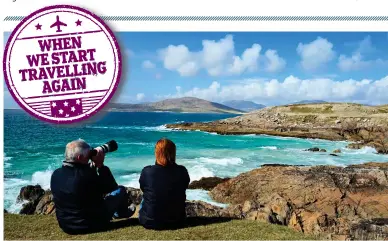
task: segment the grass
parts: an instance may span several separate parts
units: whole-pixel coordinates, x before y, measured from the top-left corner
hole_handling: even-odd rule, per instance
[[[290,106],[290,108],[291,112],[304,113],[319,113],[326,114],[333,113],[333,109],[332,111],[333,106],[329,105],[330,106],[325,106],[322,108],[316,107],[314,108],[310,107],[306,107],[300,106],[294,105],[296,106]]]
[[[43,240],[68,240],[72,239],[81,240],[86,240],[90,239],[95,240],[148,240],[152,239],[165,240],[228,240],[312,240],[316,237],[305,235],[284,226],[274,225],[255,221],[241,220],[225,220],[216,222],[202,219],[192,219],[188,221],[188,227],[176,230],[160,231],[147,230],[138,224],[137,219],[131,219],[122,227],[107,231],[97,233],[80,235],[66,235],[58,226],[55,216],[51,215],[26,215],[4,214],[4,240],[24,240],[28,239]]]

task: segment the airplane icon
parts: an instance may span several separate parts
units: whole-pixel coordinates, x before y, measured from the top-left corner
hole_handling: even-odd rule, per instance
[[[50,28],[55,27],[57,27],[57,31],[55,32],[62,32],[61,28],[59,27],[63,26],[67,26],[68,25],[64,23],[59,20],[59,16],[57,14],[56,19],[57,19],[56,22],[51,25]]]

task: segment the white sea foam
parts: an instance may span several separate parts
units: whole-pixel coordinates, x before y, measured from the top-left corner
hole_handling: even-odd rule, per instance
[[[254,137],[258,135],[254,134],[246,134],[245,135],[241,135],[241,136],[250,137]]]
[[[11,213],[18,213],[22,207],[23,203],[23,202],[16,203],[16,199],[19,193],[21,187],[22,187],[29,184],[29,182],[30,181],[17,178],[8,178],[4,180],[5,187],[4,190],[4,203],[8,203],[7,211]]]
[[[196,189],[188,189],[186,192],[187,201],[188,200],[193,200],[193,201],[197,200],[206,202],[216,206],[223,207],[227,207],[227,204],[219,203],[212,200],[208,194],[208,192],[204,190]]]
[[[346,154],[352,154],[356,155],[363,154],[376,154],[377,152],[375,148],[367,146],[366,146],[362,148],[357,150],[347,149],[346,150]]]
[[[196,165],[188,169],[189,174],[190,178],[190,181],[199,180],[203,177],[213,177],[214,175],[214,173],[210,170],[205,167],[206,166],[200,165]]]
[[[32,177],[31,181],[32,185],[34,185],[38,184],[44,189],[49,189],[50,187],[50,182],[53,171],[51,170],[48,170],[44,171],[38,171],[33,174]]]
[[[124,184],[125,182],[124,186],[128,187],[139,188],[140,188],[139,180],[140,176],[140,174],[134,173],[135,174],[125,175],[121,176],[120,179],[123,179]]]
[[[325,164],[336,166],[342,167],[346,167],[346,165],[337,161],[336,161],[332,158],[328,158],[325,160]]]
[[[5,162],[4,163],[4,168],[9,168],[13,165],[11,163]]]
[[[195,159],[198,160],[204,163],[208,163],[213,164],[225,166],[232,165],[239,165],[243,163],[243,160],[240,158],[235,157],[227,158],[213,158],[201,157]]]
[[[30,202],[27,200],[22,200],[24,201],[16,202],[16,201],[12,203],[8,209],[6,210],[10,213],[20,213],[18,212],[22,209],[23,205],[24,204]]]
[[[275,146],[264,146],[259,148],[263,149],[275,150],[279,149]]]
[[[5,155],[7,154],[4,154],[4,162],[6,162],[12,159],[14,157],[9,157]]]
[[[143,130],[152,131],[160,131],[162,132],[169,131],[171,130],[167,129],[166,125],[159,125],[161,126],[149,127],[142,127]]]

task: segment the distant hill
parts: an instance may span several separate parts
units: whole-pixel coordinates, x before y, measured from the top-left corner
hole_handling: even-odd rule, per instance
[[[226,101],[221,104],[223,104],[232,108],[242,110],[248,112],[264,108],[267,106],[250,101],[238,100],[232,100],[230,101]]]
[[[144,103],[140,104],[110,103],[107,108],[108,111],[129,112],[156,112],[160,111],[177,112],[202,113],[228,113],[241,114],[245,112],[237,109],[236,109],[217,103],[197,98],[191,97],[184,97],[182,98],[168,99],[157,102]]]
[[[294,104],[317,104],[324,103],[328,103],[328,102],[321,100],[302,100],[297,102],[291,103]]]

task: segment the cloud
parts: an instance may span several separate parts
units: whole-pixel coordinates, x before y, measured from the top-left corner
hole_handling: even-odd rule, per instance
[[[259,68],[260,57],[263,57],[268,66],[263,69],[271,72],[279,70],[285,66],[285,60],[279,57],[276,51],[272,50],[267,50],[268,54],[261,56],[260,55],[262,48],[260,44],[255,43],[250,47],[245,49],[240,56],[236,55],[234,40],[232,35],[227,35],[218,41],[214,40],[202,40],[202,49],[198,51],[191,51],[186,45],[170,45],[167,47],[158,51],[159,58],[163,63],[164,68],[169,70],[178,72],[182,76],[193,76],[202,70],[206,71],[209,76],[238,75],[248,72],[256,72]]]
[[[372,45],[371,38],[370,36],[366,36],[364,39],[359,42],[351,56],[348,56],[343,54],[339,56],[338,60],[337,65],[340,70],[345,72],[348,71],[355,71],[364,69],[374,65],[387,66],[388,66],[388,61],[378,58],[380,59],[370,60],[365,60],[365,55],[376,51],[376,48]]]
[[[277,51],[269,49],[269,50],[266,51],[265,54],[267,60],[266,67],[265,67],[268,72],[277,72],[281,70],[285,67],[286,63],[286,61],[278,55]]]
[[[256,79],[248,79],[244,81],[239,81],[238,84],[221,85],[221,83],[216,81],[212,82],[207,88],[200,88],[196,87],[184,92],[180,86],[176,87],[176,93],[164,97],[178,97],[191,96],[201,98],[208,100],[221,102],[228,100],[249,100],[268,105],[273,105],[284,104],[307,99],[308,100],[320,99],[328,101],[338,101],[355,102],[371,104],[379,104],[388,103],[388,76],[378,80],[363,79],[358,81],[351,79],[340,81],[335,81],[329,78],[301,79],[291,75],[281,81],[274,79],[270,80]]]
[[[306,44],[300,43],[298,44],[297,51],[298,55],[300,55],[301,59],[301,65],[305,70],[312,71],[316,70],[329,62],[334,59],[335,55],[335,51],[333,49],[333,44],[326,39],[317,36],[317,39],[311,42]]]
[[[370,35],[368,35],[362,40],[358,43],[358,47],[356,51],[357,52],[364,54],[371,53],[376,51],[376,48],[373,46]]]
[[[150,69],[155,68],[155,64],[153,63],[149,60],[145,60],[144,62],[143,60],[142,67],[146,69]]]
[[[136,100],[139,101],[143,100],[145,96],[145,94],[143,93],[138,93],[136,96]]]
[[[369,61],[365,61],[361,58],[363,58],[360,52],[356,52],[351,56],[349,57],[345,55],[340,55],[338,61],[337,65],[341,71],[350,71],[363,69],[371,64]]]

